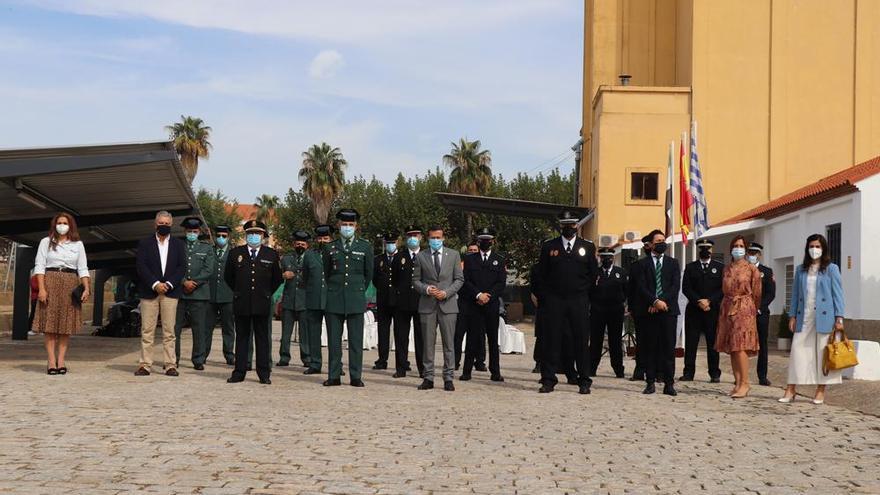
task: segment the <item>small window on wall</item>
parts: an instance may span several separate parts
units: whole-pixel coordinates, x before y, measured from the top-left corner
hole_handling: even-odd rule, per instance
[[[832,262],[841,268],[841,223],[826,226],[826,238],[828,243],[829,253]]]
[[[652,172],[633,172],[631,175],[631,199],[636,200],[645,200],[654,201],[658,200],[658,188],[659,174]]]

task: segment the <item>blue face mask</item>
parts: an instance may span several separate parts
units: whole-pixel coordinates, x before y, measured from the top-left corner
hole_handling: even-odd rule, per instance
[[[187,232],[186,235],[186,240],[191,243],[197,241],[198,239],[198,234],[193,232]]]
[[[756,255],[751,255],[747,256],[747,261],[751,264],[756,264],[758,263],[758,259]]]
[[[392,254],[397,251],[397,247],[395,243],[386,243],[385,248],[387,254]]]
[[[249,233],[246,237],[246,241],[249,247],[255,248],[261,245],[262,241],[262,235],[255,233]]]
[[[420,239],[418,237],[412,236],[414,237],[408,237],[406,241],[407,247],[414,250],[415,249],[419,247],[420,243]]]
[[[440,250],[443,246],[443,239],[429,239],[428,243],[431,249],[435,251]]]
[[[347,239],[351,239],[354,235],[355,231],[355,227],[353,226],[348,225],[344,225],[340,227],[340,234],[343,238]]]
[[[228,239],[229,238],[223,237],[217,237],[216,240],[216,244],[220,247],[224,247],[227,245]]]
[[[745,248],[740,247],[736,247],[732,249],[731,253],[732,257],[736,260],[740,260],[744,257],[746,252]]]

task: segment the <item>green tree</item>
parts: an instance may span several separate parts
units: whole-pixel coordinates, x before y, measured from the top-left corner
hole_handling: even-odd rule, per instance
[[[313,145],[306,151],[302,153],[302,166],[299,172],[299,177],[303,182],[303,191],[312,201],[315,220],[319,223],[326,223],[329,215],[330,209],[338,195],[342,192],[345,184],[345,179],[344,175],[347,163],[339,149],[323,142],[319,145]]]
[[[233,241],[238,241],[241,235],[237,227],[242,223],[242,219],[237,212],[238,201],[233,199],[231,200],[219,190],[212,192],[204,188],[200,188],[196,195],[197,203],[209,229],[213,230],[217,225],[224,225],[230,227],[230,236]]]
[[[458,143],[452,142],[451,152],[443,156],[442,160],[444,164],[452,168],[449,179],[449,190],[456,193],[472,195],[485,195],[491,187],[492,179],[491,166],[492,162],[490,150],[482,150],[480,140],[469,141],[465,138],[461,138]],[[473,214],[467,214],[467,229],[466,233],[468,237],[473,235]]]
[[[285,196],[284,200],[280,202],[275,212],[275,220],[274,233],[277,245],[281,251],[292,248],[292,238],[295,231],[300,229],[314,235],[313,213],[311,201],[307,195],[302,192],[290,188]]]
[[[205,125],[201,118],[181,115],[181,120],[166,127],[185,172],[187,179],[191,184],[197,173],[200,158],[209,158],[209,150],[213,147],[209,141],[212,128]]]
[[[277,195],[262,194],[256,198],[255,205],[257,207],[256,216],[256,220],[269,224],[272,219],[271,217],[273,212],[279,205],[279,199]]]

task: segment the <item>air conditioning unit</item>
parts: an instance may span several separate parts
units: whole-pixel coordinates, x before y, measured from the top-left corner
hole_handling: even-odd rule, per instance
[[[617,242],[619,237],[615,234],[600,234],[599,239],[599,247],[613,247]]]
[[[638,231],[626,231],[624,234],[624,240],[627,242],[634,242],[639,241],[642,237],[640,232]]]

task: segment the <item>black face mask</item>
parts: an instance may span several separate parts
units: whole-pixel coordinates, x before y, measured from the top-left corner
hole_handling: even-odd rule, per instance
[[[700,247],[699,254],[700,259],[705,260],[711,258],[711,250],[708,248],[701,248]]]
[[[571,238],[575,235],[577,231],[575,227],[571,226],[563,226],[561,229],[561,233],[563,237],[567,238]]]
[[[613,258],[607,257],[602,257],[601,262],[601,266],[606,269],[610,268],[613,264]]]
[[[661,254],[662,255],[667,249],[667,245],[664,241],[663,243],[658,243],[653,246],[653,252],[657,254]]]
[[[304,252],[305,251],[305,247],[301,246],[297,246],[294,248],[295,252],[299,255],[302,255]]]
[[[484,252],[490,250],[492,246],[492,241],[490,240],[479,240],[478,245],[479,249]]]
[[[166,236],[170,234],[171,232],[171,226],[167,225],[160,225],[156,227],[156,233],[162,236]]]

